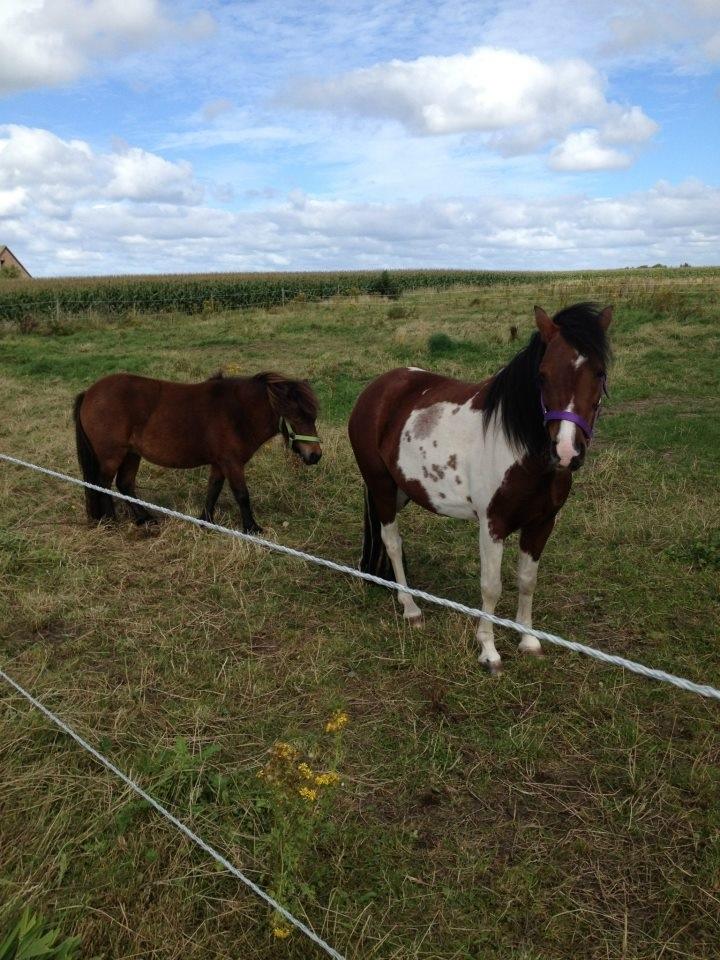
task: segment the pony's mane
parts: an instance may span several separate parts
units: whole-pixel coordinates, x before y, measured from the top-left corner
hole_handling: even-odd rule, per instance
[[[605,370],[611,359],[611,352],[605,329],[600,322],[601,309],[598,304],[591,302],[583,302],[571,306],[561,311],[553,317],[553,322],[560,327],[563,338],[583,356],[598,361]]]
[[[289,408],[295,407],[303,417],[314,421],[317,417],[319,405],[317,398],[309,384],[305,381],[290,378],[281,373],[266,371],[255,375],[252,379],[263,384],[266,388],[270,403],[277,414],[282,415],[288,412]]]
[[[507,439],[517,451],[540,455],[547,447],[549,440],[544,424],[541,409],[538,373],[546,347],[537,330],[527,344],[491,381],[483,408],[483,418],[485,431],[494,415],[498,417]],[[559,312],[553,318],[564,339],[582,355],[598,361],[605,369],[611,358],[610,346],[604,329],[600,322],[601,309],[596,303],[585,302],[573,305]]]

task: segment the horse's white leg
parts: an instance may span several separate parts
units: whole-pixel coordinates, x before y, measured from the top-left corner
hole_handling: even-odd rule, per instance
[[[501,593],[501,566],[504,544],[491,536],[487,519],[483,517],[480,521],[479,538],[481,573],[482,611],[493,614]],[[501,659],[496,649],[494,641],[493,624],[485,620],[480,620],[476,635],[481,647],[479,659],[481,664],[487,667],[491,673],[499,673],[502,667]]]
[[[532,603],[537,580],[537,573],[539,562],[521,548],[519,552],[517,570],[518,593],[517,622],[529,627],[532,627]],[[521,652],[537,656],[542,656],[542,648],[538,639],[528,634],[523,634],[518,647]]]
[[[388,524],[381,524],[381,533],[382,539],[393,568],[396,582],[402,586],[407,586],[407,582],[402,561],[402,542],[396,520]],[[422,613],[412,597],[399,589],[398,599],[402,606],[404,619],[418,625],[422,619]]]

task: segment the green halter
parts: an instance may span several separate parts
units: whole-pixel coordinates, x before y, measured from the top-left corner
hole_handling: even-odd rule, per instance
[[[281,433],[284,427],[290,441],[292,442],[297,441],[313,443],[320,443],[320,438],[316,436],[304,435],[296,434],[292,427],[285,417],[281,416],[279,420],[279,429]]]

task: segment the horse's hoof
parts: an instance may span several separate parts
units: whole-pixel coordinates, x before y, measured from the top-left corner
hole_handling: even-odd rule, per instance
[[[136,526],[143,528],[152,527],[157,526],[159,522],[157,518],[152,516],[140,518],[135,521]]]
[[[544,651],[538,647],[522,647],[521,644],[518,648],[518,652],[523,655],[532,657],[538,659],[544,659],[545,655]]]
[[[409,617],[404,617],[404,621],[409,627],[418,629],[424,627],[424,615],[420,613]]]
[[[487,662],[481,662],[481,664],[487,671],[491,676],[500,676],[503,672],[503,665],[501,661],[489,661]]]

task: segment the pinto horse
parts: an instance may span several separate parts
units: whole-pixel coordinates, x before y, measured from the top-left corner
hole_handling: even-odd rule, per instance
[[[274,372],[264,372],[248,378],[228,377],[218,374],[203,382],[188,385],[121,373],[104,377],[74,399],[74,414],[78,459],[86,481],[109,488],[114,478],[120,493],[136,497],[135,479],[142,457],[162,467],[189,468],[211,465],[202,519],[212,521],[215,505],[227,478],[241,512],[244,532],[262,532],[254,517],[245,478],[245,466],[259,447],[279,433],[306,464],[316,464],[321,456],[320,440],[316,435],[317,400],[309,384]],[[112,497],[86,488],[86,507],[89,520],[97,522],[115,517]],[[128,504],[137,524],[143,524],[155,518],[137,504]]]
[[[397,368],[373,380],[360,395],[349,420],[349,436],[365,485],[365,525],[361,570],[393,580],[399,585],[398,597],[408,623],[420,624],[423,615],[412,597],[401,590],[407,584],[396,514],[410,500],[437,514],[479,522],[482,610],[493,614],[501,592],[501,562],[505,538],[519,530],[517,621],[529,628],[539,560],[558,514],[570,492],[572,475],[583,463],[605,388],[610,351],[606,333],[612,318],[612,308],[582,302],[562,310],[551,319],[543,309],[534,307],[537,329],[526,346],[496,375],[480,383],[466,383],[416,368]],[[494,673],[501,671],[501,659],[495,647],[492,623],[481,619],[477,632],[481,663]],[[539,640],[524,633],[518,647],[524,653],[542,656]]]

